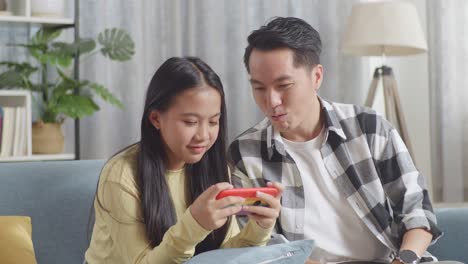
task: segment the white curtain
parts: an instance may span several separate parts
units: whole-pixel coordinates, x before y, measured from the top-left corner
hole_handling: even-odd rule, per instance
[[[163,61],[172,56],[184,56],[188,55],[201,57],[219,74],[224,84],[227,96],[229,135],[230,140],[262,118],[252,98],[246,72],[242,60],[248,34],[253,30],[264,24],[266,20],[274,16],[294,16],[302,18],[310,23],[320,32],[323,43],[323,51],[322,62],[325,67],[325,80],[320,92],[323,97],[342,102],[362,104],[367,89],[368,71],[359,58],[342,57],[339,51],[340,37],[354,1],[284,0],[241,0],[237,1],[205,0],[190,1],[178,0],[143,0],[139,1],[117,0],[80,0],[80,33],[83,37],[94,36],[105,28],[118,27],[127,30],[136,42],[136,54],[132,61],[123,64],[111,62],[98,56],[81,64],[81,77],[93,80],[103,84],[121,99],[125,105],[124,111],[101,102],[101,110],[92,116],[81,120],[81,145],[82,159],[107,158],[121,148],[139,139],[140,121],[144,99],[144,94],[150,79],[155,71]],[[74,142],[69,141],[68,148]],[[69,127],[68,134],[72,134]]]
[[[432,130],[432,155],[433,189],[436,198],[444,202],[457,202],[468,201],[468,90],[468,1],[448,0],[441,1],[437,0],[430,0],[427,4],[428,38],[429,48],[429,64]]]
[[[262,118],[252,98],[242,58],[248,34],[274,16],[295,16],[305,19],[320,32],[323,44],[322,62],[325,68],[325,79],[319,94],[325,98],[339,102],[363,104],[371,76],[368,58],[345,57],[339,52],[341,36],[352,5],[359,0],[196,0],[80,0],[80,36],[85,37],[94,37],[105,28],[118,27],[127,30],[136,42],[136,54],[131,61],[124,63],[112,62],[99,56],[95,56],[81,64],[81,78],[94,80],[104,85],[123,101],[125,109],[121,110],[100,101],[101,110],[92,116],[81,120],[81,159],[107,158],[126,145],[138,141],[144,96],[150,78],[161,63],[169,57],[190,55],[200,57],[213,67],[220,76],[226,89],[228,109],[229,140]],[[431,144],[433,185],[433,194],[436,201],[455,202],[468,201],[468,139],[463,136],[468,134],[468,81],[466,77],[468,69],[468,1],[450,0],[430,0],[426,2],[411,0],[420,3],[425,3],[429,50]],[[9,43],[25,43],[38,27],[0,23],[0,59],[16,61],[27,59],[24,49],[5,45]],[[73,152],[73,120],[68,120],[65,125],[66,143],[66,152]],[[413,69],[406,69],[415,73],[414,80],[422,76]],[[424,120],[416,116],[413,120]]]

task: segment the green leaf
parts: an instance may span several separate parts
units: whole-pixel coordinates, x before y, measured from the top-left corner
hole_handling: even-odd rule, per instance
[[[69,67],[72,62],[74,57],[78,54],[83,54],[88,53],[95,49],[96,45],[95,41],[91,39],[81,39],[76,42],[72,43],[60,42],[55,42],[51,43],[50,47],[47,51],[42,54],[33,54],[42,62],[46,61],[48,63],[55,65],[60,66],[64,68]]]
[[[80,83],[80,82],[73,79],[68,76],[62,71],[60,69],[56,69],[61,79],[57,86],[53,89],[52,96],[51,100],[57,101],[61,98],[60,97],[66,94],[71,94],[75,88],[79,88],[85,86],[85,85]]]
[[[9,44],[6,46],[12,46],[23,47],[29,49],[43,51],[47,50],[47,44],[42,43],[39,43],[35,44]]]
[[[111,94],[105,87],[101,85],[96,83],[93,83],[88,86],[99,95],[104,100],[122,109],[124,108],[124,107],[123,103]]]
[[[28,79],[28,87],[29,87],[28,89],[32,91],[42,92],[42,84],[37,84],[31,83]]]
[[[63,80],[63,81],[71,83],[73,83],[77,82],[77,81],[73,79],[64,73],[62,70],[58,69],[57,68],[57,72],[59,75]]]
[[[61,53],[66,54],[70,56],[74,56],[78,53],[83,54],[88,53],[94,50],[96,46],[96,44],[94,40],[90,39],[79,39],[79,40],[73,43],[59,42],[55,42],[51,44],[52,49],[57,53]]]
[[[2,61],[1,63],[0,61],[0,65],[5,66],[7,66],[9,68],[16,66],[16,65],[20,65],[19,63],[8,61]]]
[[[64,68],[69,66],[72,62],[74,55],[74,50],[73,50],[67,46],[69,44],[62,42],[56,42],[51,44],[49,51],[45,54],[43,55],[47,56],[48,61],[50,64],[59,66],[64,67]]]
[[[95,112],[99,110],[99,106],[89,97],[80,95],[69,94],[71,95],[65,95],[60,97],[55,106],[55,110],[57,113],[61,113],[72,118],[80,118],[91,115]]]
[[[65,51],[58,49],[51,49],[46,53],[39,55],[39,59],[43,62],[49,63],[53,65],[60,66],[65,68],[71,65],[71,64],[73,60],[73,54],[71,54],[66,51]]]
[[[45,52],[37,49],[29,49],[30,54],[40,62],[40,64],[47,64],[49,60],[49,57],[45,54],[43,53]]]
[[[27,47],[31,55],[41,62],[41,64],[50,64],[63,67],[69,67],[73,60],[73,58],[78,52],[83,54],[92,51],[96,46],[95,41],[91,39],[81,39],[73,43],[59,42],[50,42],[61,34],[61,30],[51,29],[45,29],[39,30],[29,44],[18,44],[17,46]]]
[[[73,89],[78,88],[82,88],[89,85],[90,83],[90,81],[86,80],[76,80],[69,76],[59,69],[57,69],[57,71],[62,80],[61,82],[62,82],[67,85],[72,87]]]
[[[75,53],[78,52],[81,54],[89,53],[89,52],[93,51],[96,47],[96,43],[93,39],[87,38],[85,39],[80,39],[76,42],[71,45],[71,46],[75,51]]]
[[[48,123],[58,122],[57,121],[59,113],[55,112],[55,109],[50,109],[46,108],[45,110],[44,108],[44,113],[43,113],[41,118],[43,122]]]
[[[14,70],[9,70],[0,74],[0,89],[5,88],[9,88],[22,87],[23,81],[23,77],[21,73]]]
[[[32,84],[29,79],[31,74],[38,70],[37,68],[32,66],[28,63],[3,62],[1,62],[0,65],[4,65],[7,66],[8,70],[0,74],[0,88],[7,88],[5,89],[16,88],[32,89],[34,88]]]
[[[33,44],[43,44],[48,45],[49,42],[59,37],[62,31],[61,29],[47,28],[41,28],[32,39],[31,42]]]
[[[113,60],[121,61],[125,61],[130,59],[135,53],[135,46],[133,41],[129,34],[125,31],[121,29],[114,28],[112,29],[107,29],[103,32],[98,35],[98,40],[99,44],[103,46],[100,50],[104,56],[106,56]]]
[[[58,101],[60,98],[60,97],[65,95],[66,94],[72,94],[74,89],[74,86],[69,84],[69,83],[62,81],[53,89],[52,96],[50,100],[54,101]]]
[[[7,61],[3,61],[5,62],[0,62],[0,65],[3,65],[10,69],[12,69],[16,71],[27,73],[31,73],[37,71],[38,67],[34,67],[30,64],[26,62],[27,63],[19,63]]]

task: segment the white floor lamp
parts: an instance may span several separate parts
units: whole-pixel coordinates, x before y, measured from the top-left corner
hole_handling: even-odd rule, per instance
[[[415,6],[411,3],[406,1],[383,1],[381,2],[371,2],[359,3],[353,6],[343,38],[342,45],[342,52],[349,55],[368,56],[382,56],[383,65],[385,62],[385,56],[405,56],[415,54],[423,53],[427,51],[427,45]],[[375,97],[376,90],[380,79],[383,85],[386,117],[398,130],[401,136],[414,160],[414,154],[410,140],[403,112],[395,79],[391,67],[384,65],[380,67],[376,68],[374,74],[365,103],[366,106],[372,107]]]

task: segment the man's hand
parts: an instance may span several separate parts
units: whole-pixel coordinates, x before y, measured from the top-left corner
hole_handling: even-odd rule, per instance
[[[416,229],[411,229],[406,232],[403,237],[403,241],[399,251],[406,250],[410,250],[416,253],[418,256],[422,256],[427,249],[432,239],[432,234],[428,231],[422,228],[414,228]],[[392,262],[392,264],[401,264],[403,263],[395,259]]]
[[[277,195],[275,196],[260,192],[257,193],[257,197],[261,199],[265,202],[269,204],[270,207],[254,206],[243,206],[242,209],[243,211],[252,213],[248,215],[249,219],[255,220],[259,226],[265,229],[270,228],[274,226],[279,215],[281,207],[281,203],[280,201],[281,197],[284,187],[280,183],[274,182],[268,182],[266,186],[276,188],[278,191]]]

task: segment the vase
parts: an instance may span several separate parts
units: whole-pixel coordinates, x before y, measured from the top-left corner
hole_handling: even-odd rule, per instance
[[[63,17],[64,0],[31,0],[31,10],[32,16],[51,17]]]
[[[32,150],[33,154],[53,154],[62,153],[64,148],[64,137],[62,132],[61,123],[45,123],[41,121],[33,122],[32,129]]]
[[[7,10],[8,9],[7,0],[0,0],[0,15],[3,16],[7,16],[12,15],[10,14],[12,13]]]
[[[6,0],[0,0],[0,11],[6,11],[7,9],[7,5]]]

